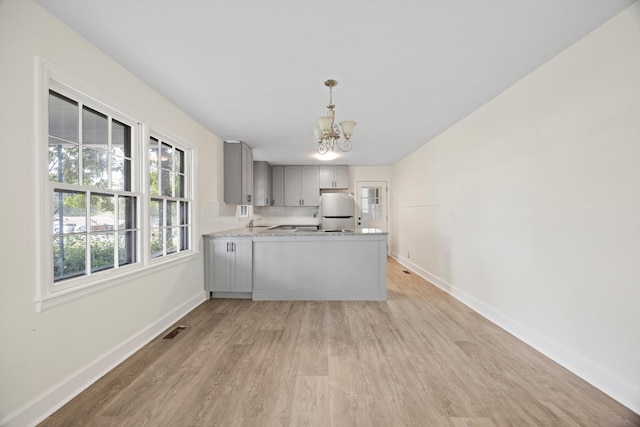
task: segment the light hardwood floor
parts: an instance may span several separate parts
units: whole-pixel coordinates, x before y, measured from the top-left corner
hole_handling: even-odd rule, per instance
[[[390,259],[388,263],[388,302],[254,302],[246,300],[208,300],[177,323],[188,327],[171,340],[154,340],[43,422],[43,426],[474,426],[640,426],[640,417],[485,319],[417,275],[404,273],[402,266]]]

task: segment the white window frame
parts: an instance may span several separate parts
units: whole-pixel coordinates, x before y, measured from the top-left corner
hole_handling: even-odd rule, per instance
[[[179,261],[185,261],[197,254],[198,243],[194,238],[197,234],[195,223],[195,205],[194,158],[196,150],[184,143],[178,145],[188,150],[188,169],[184,173],[189,173],[190,225],[190,249],[153,260],[150,256],[150,246],[148,168],[148,126],[135,119],[112,98],[41,58],[35,57],[35,64],[35,138],[34,157],[36,164],[36,182],[35,201],[36,211],[42,213],[37,215],[35,227],[36,271],[35,310],[40,312],[114,286],[126,283],[137,277],[147,274],[149,269],[167,266]],[[53,246],[52,222],[53,208],[53,189],[65,186],[49,182],[48,167],[48,120],[49,90],[54,91],[116,118],[131,127],[132,155],[132,193],[137,197],[138,203],[136,211],[138,228],[137,262],[119,267],[96,272],[90,275],[76,277],[54,283],[52,250]]]
[[[151,130],[145,139],[144,149],[146,154],[144,158],[145,162],[145,178],[144,185],[146,210],[145,211],[145,218],[147,221],[145,246],[147,250],[146,257],[152,265],[161,264],[169,260],[183,257],[194,252],[196,245],[194,238],[195,234],[194,213],[195,204],[194,197],[194,161],[195,149],[187,144],[180,142],[175,138],[168,136],[163,132]],[[152,228],[150,222],[151,199],[155,199],[174,200],[183,199],[187,200],[189,204],[188,217],[188,232],[189,248],[185,250],[181,250],[171,253],[166,253],[163,247],[163,254],[154,258],[151,252],[151,232]],[[150,190],[149,175],[149,162],[148,157],[151,137],[159,141],[168,143],[173,147],[182,150],[184,154],[185,170],[184,174],[186,179],[185,186],[185,196],[181,198],[164,196],[159,194],[151,194]]]

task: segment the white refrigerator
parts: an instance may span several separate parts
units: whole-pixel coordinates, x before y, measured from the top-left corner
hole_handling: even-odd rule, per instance
[[[355,201],[352,194],[344,193],[322,193],[320,203],[320,214],[321,218],[320,225],[321,230],[326,231],[340,231],[344,230],[355,231]]]

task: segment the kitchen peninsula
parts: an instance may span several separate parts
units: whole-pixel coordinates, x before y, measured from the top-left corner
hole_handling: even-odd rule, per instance
[[[274,226],[270,227],[246,227],[204,235],[205,259],[205,288],[213,298],[250,298],[254,300],[386,300],[386,271],[387,233],[376,229],[367,229],[356,231],[329,232],[318,230],[313,227]]]

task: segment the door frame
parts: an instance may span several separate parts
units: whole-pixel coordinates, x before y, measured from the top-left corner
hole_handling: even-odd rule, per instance
[[[385,190],[385,231],[388,233],[387,238],[387,255],[391,254],[390,253],[390,239],[391,235],[389,225],[389,210],[390,212],[389,203],[389,179],[355,179],[354,193],[356,201],[356,214],[360,214],[361,210],[360,201],[360,195],[358,194],[358,190],[360,183],[367,182],[378,183],[376,182],[384,183]],[[356,224],[358,221],[358,216],[356,216]]]

